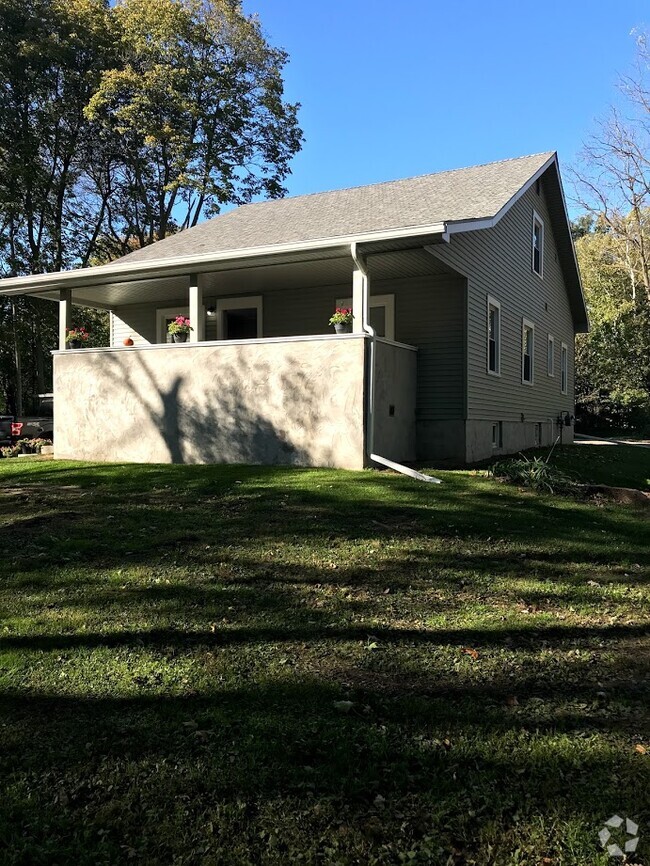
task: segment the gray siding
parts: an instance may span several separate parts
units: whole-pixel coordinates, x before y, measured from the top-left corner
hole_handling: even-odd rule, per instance
[[[465,283],[463,279],[430,275],[401,281],[377,281],[373,283],[373,294],[394,293],[396,297],[395,336],[397,341],[418,347],[418,379],[416,411],[418,419],[454,419],[463,417],[464,401],[464,323]]]
[[[467,419],[520,421],[523,413],[526,422],[542,422],[555,417],[560,410],[573,411],[574,363],[574,328],[542,185],[541,195],[537,194],[535,186],[519,199],[494,228],[453,235],[449,244],[436,247],[436,254],[445,262],[468,276],[468,326]],[[501,303],[501,377],[487,374],[486,348],[487,332],[486,303],[488,294]],[[534,385],[524,385],[521,380],[521,338],[522,316],[535,325]],[[533,209],[541,216],[545,224],[544,275],[542,280],[531,269],[531,234]],[[560,346],[564,341],[569,349],[568,393],[562,396],[560,382]],[[547,337],[549,333],[555,337],[555,377],[547,376]]]

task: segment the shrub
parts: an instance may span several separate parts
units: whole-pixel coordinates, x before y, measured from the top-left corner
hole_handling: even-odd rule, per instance
[[[539,457],[529,458],[522,454],[519,458],[514,458],[496,462],[489,469],[489,474],[507,481],[539,491],[552,493],[570,491],[576,487],[576,483],[566,473]]]

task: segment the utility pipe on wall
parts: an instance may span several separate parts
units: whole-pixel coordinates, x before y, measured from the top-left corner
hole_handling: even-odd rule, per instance
[[[442,483],[440,479],[424,474],[374,453],[376,360],[376,333],[369,321],[370,298],[369,289],[369,279],[365,263],[355,241],[350,248],[352,258],[357,270],[361,275],[362,280],[361,293],[361,307],[362,329],[370,338],[370,354],[368,400],[367,415],[368,420],[367,431],[367,451],[372,461],[418,480],[430,483]]]

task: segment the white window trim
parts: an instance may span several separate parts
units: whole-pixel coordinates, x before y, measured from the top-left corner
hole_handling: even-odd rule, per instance
[[[216,301],[216,310],[217,340],[225,340],[224,313],[231,310],[256,308],[257,312],[257,339],[263,338],[263,298],[260,294],[256,296],[238,296],[230,298],[218,298]]]
[[[534,386],[535,370],[535,327],[534,323],[522,317],[521,336],[521,378],[522,384],[529,386]],[[530,380],[526,380],[524,377],[524,361],[523,340],[524,328],[530,328],[532,332],[531,374]]]
[[[560,366],[560,377],[561,393],[565,395],[568,393],[569,358],[568,345],[561,341]],[[563,371],[562,358],[566,352],[566,372]]]
[[[486,308],[486,369],[488,374],[497,377],[501,376],[501,304],[494,298],[488,294]],[[489,329],[490,311],[491,307],[498,310],[498,329],[497,342],[496,363],[497,369],[494,371],[490,369],[489,334],[490,328]]]
[[[555,376],[555,340],[554,335],[548,334],[547,343],[547,374],[550,378]],[[548,361],[549,359],[549,349],[552,345],[551,356],[550,355],[551,361],[550,370],[549,367]]]
[[[160,308],[156,310],[156,339],[157,343],[167,343],[167,332],[165,322],[167,318],[179,316],[189,317],[189,306],[184,305],[165,308]]]
[[[535,210],[533,209],[531,231],[531,270],[541,279],[543,279],[544,271],[545,228],[545,225],[543,220]],[[534,263],[534,258],[535,248],[534,244],[535,226],[537,222],[541,227],[540,269],[539,272],[535,270]]]
[[[385,295],[370,295],[369,302],[370,308],[383,306],[385,309],[385,331],[386,329],[385,339],[395,341],[395,294],[387,294]],[[336,299],[336,306],[341,307],[352,308],[353,305],[352,298]]]

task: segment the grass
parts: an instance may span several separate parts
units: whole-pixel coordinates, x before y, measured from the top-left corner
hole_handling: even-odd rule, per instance
[[[440,487],[389,474],[241,467],[117,466],[0,460],[0,847],[2,864],[229,864],[462,864],[596,866],[607,863],[596,833],[614,812],[634,818],[642,827],[637,863],[650,860],[650,722],[648,583],[650,539],[646,515],[635,509],[536,495],[469,472],[444,472]]]
[[[553,464],[579,481],[586,483],[635,488],[642,490],[650,490],[650,448],[630,445],[597,445],[581,444],[577,446],[567,446],[556,448],[551,459]],[[538,449],[531,453],[546,457],[549,449]]]

